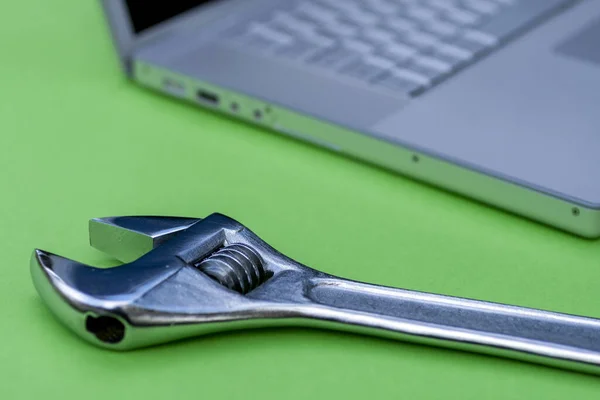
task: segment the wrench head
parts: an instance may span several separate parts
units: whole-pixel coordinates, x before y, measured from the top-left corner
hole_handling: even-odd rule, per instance
[[[219,214],[214,214],[204,219],[148,216],[138,217],[114,217],[90,220],[89,228],[91,245],[126,263],[112,268],[96,268],[37,248],[33,253],[30,265],[33,282],[40,296],[59,319],[80,336],[94,344],[115,349],[126,349],[164,342],[215,330],[232,329],[232,322],[247,321],[269,312],[269,306],[257,296],[246,295],[275,273],[299,268],[293,262],[277,252],[237,221]]]

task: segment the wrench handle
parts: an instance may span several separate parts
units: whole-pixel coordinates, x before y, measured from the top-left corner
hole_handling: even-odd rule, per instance
[[[314,280],[306,295],[318,306],[311,309],[314,318],[335,323],[339,328],[409,341],[496,355],[586,372],[600,374],[600,320],[596,319],[513,306],[366,284],[337,278]]]

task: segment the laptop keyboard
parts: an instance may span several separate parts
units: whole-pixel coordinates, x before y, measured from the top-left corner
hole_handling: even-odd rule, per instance
[[[304,64],[411,97],[417,96],[490,52],[515,35],[535,25],[551,12],[574,2],[574,0],[300,0],[289,2],[237,28],[229,39],[236,45],[248,49],[257,50],[298,63]]]

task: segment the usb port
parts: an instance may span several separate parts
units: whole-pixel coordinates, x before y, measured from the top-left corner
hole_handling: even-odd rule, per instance
[[[183,97],[185,94],[185,86],[180,82],[167,78],[163,81],[163,87],[165,91],[171,94],[176,96]]]
[[[220,101],[220,99],[218,95],[204,90],[198,90],[197,93],[197,99],[201,102],[213,105],[214,106],[219,105]]]

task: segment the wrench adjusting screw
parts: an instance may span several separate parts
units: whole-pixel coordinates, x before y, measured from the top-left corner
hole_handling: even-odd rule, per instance
[[[218,250],[210,256],[195,264],[198,269],[222,285],[241,294],[245,294],[253,290],[263,283],[267,278],[267,274],[264,268],[261,257],[249,246],[242,244],[233,244],[224,247]]]

